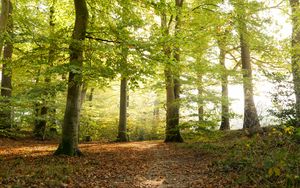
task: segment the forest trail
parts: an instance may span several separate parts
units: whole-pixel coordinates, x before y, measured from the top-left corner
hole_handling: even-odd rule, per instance
[[[141,187],[152,187],[163,188],[170,187],[174,188],[195,187],[221,187],[226,184],[226,180],[220,176],[210,167],[213,156],[203,153],[196,152],[190,149],[185,149],[175,144],[166,144],[161,141],[131,142],[129,143],[99,143],[95,142],[79,145],[85,155],[82,157],[51,156],[57,146],[57,143],[30,141],[22,141],[0,140],[0,187],[8,187],[12,186],[27,187],[110,187],[120,188]]]

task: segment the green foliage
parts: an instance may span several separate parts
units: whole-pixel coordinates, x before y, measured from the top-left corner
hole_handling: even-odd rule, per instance
[[[295,106],[294,91],[292,90],[293,86],[289,78],[286,74],[278,73],[276,74],[274,73],[269,76],[275,81],[272,81],[276,84],[274,88],[274,92],[272,92],[272,101],[273,105],[271,109],[268,110],[271,115],[276,117],[280,120],[278,124],[282,125],[282,124],[290,126],[295,126],[296,124],[296,113]]]
[[[288,187],[295,187],[299,186],[299,171],[297,170],[299,167],[299,155],[300,147],[294,140],[294,136],[298,132],[292,127],[282,127],[280,128],[272,128],[265,130],[260,136],[259,134],[251,138],[245,137],[244,134],[232,132],[224,133],[218,136],[217,140],[213,142],[202,140],[203,141],[190,144],[194,150],[210,153],[208,154],[220,157],[214,160],[213,167],[218,167],[221,174],[237,174],[232,186],[244,186],[251,185],[267,187],[277,186]],[[205,134],[198,138],[204,137],[205,139]]]

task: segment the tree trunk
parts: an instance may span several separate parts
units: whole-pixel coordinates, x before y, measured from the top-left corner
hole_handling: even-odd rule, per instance
[[[81,106],[80,108],[82,108],[84,102],[85,102],[87,90],[88,88],[86,83],[85,81],[82,85],[81,94],[80,100]]]
[[[167,105],[166,126],[166,133],[165,142],[183,142],[180,132],[179,127],[179,119],[180,101],[179,103],[180,97],[180,79],[179,70],[176,72],[171,69],[167,63],[165,70],[166,92],[167,96],[166,107]],[[175,27],[175,36],[178,37],[179,35],[181,23],[181,11],[183,0],[175,0],[177,11]],[[168,27],[166,21],[166,15],[163,11],[162,18],[162,28],[164,31],[164,33],[167,37],[169,34]],[[178,65],[180,61],[180,50],[179,45],[176,45],[174,49],[174,59],[176,64]],[[165,45],[164,50],[165,56],[170,58],[170,47]]]
[[[94,88],[91,88],[90,93],[88,99],[90,102],[93,100]]]
[[[127,78],[123,77],[121,78],[120,93],[120,106],[119,119],[118,134],[117,141],[122,142],[126,142],[128,141],[127,132]]]
[[[43,99],[43,101],[41,105],[37,104],[35,121],[34,135],[36,139],[43,140],[45,139],[45,134],[47,123],[47,118],[49,110],[48,103],[49,92],[47,88],[45,88]],[[50,8],[49,20],[50,32],[50,37],[54,37],[54,31],[55,27],[54,18],[55,9],[54,11],[55,1],[53,1],[53,3],[51,7]],[[55,53],[55,46],[54,42],[50,40],[51,41],[49,49],[48,58],[48,64],[50,67],[53,66],[54,59]],[[50,84],[51,80],[51,75],[46,75],[45,80],[44,79],[45,85],[46,85]],[[55,96],[55,94],[51,96]]]
[[[4,42],[4,35],[6,31],[7,27],[9,14],[10,8],[10,0],[1,0],[1,7],[0,24],[0,36],[1,34],[0,39],[0,58],[2,55],[2,50]]]
[[[74,0],[76,17],[75,22],[72,38],[73,39],[70,45],[70,66],[76,68],[76,71],[70,71],[69,74],[68,84],[67,99],[66,107],[64,116],[64,120],[62,132],[62,139],[60,145],[54,154],[63,154],[71,156],[76,156],[82,154],[78,147],[78,130],[80,115],[80,100],[82,80],[83,53],[83,42],[85,38],[88,18],[88,12],[86,2],[85,0]]]
[[[225,58],[226,54],[225,50],[223,46],[219,44],[220,52],[219,58],[220,64],[221,65],[223,69],[221,77],[222,93],[222,97],[221,104],[222,108],[221,123],[220,130],[230,130],[229,113],[229,107],[228,88],[228,76],[226,67],[225,62]]]
[[[48,109],[44,102],[42,106],[37,106],[36,111],[35,119],[34,136],[35,138],[40,140],[44,140],[45,138],[45,133],[47,121],[46,118],[48,110]]]
[[[200,72],[197,77],[198,77],[197,81],[198,87],[197,86],[198,94],[198,101],[197,99],[198,107],[198,122],[201,123],[204,121],[204,111],[203,94],[203,86],[202,75]]]
[[[0,27],[5,27],[7,29],[3,29],[1,33],[7,32],[10,37],[5,43],[3,57],[2,73],[1,78],[2,76],[1,87],[1,99],[0,120],[0,129],[6,129],[11,127],[12,121],[12,117],[11,119],[12,113],[11,99],[12,93],[12,70],[10,66],[12,60],[13,48],[12,38],[13,36],[13,28],[12,9],[13,9],[11,1],[9,1],[8,5],[8,13],[7,18],[3,18],[2,17],[5,16],[1,14],[1,18],[0,17],[1,23],[2,24],[6,24],[6,26],[2,26]],[[5,14],[7,7],[2,7],[2,13]],[[6,4],[2,1],[2,6],[6,6]],[[2,40],[0,48],[2,49],[2,46],[3,42]],[[2,20],[7,19],[7,21]]]
[[[248,128],[253,129],[260,127],[260,124],[258,116],[253,97],[253,90],[252,75],[252,71],[250,57],[250,52],[247,35],[247,27],[245,22],[244,21],[240,21],[239,25],[240,29],[239,31],[240,39],[241,52],[241,56],[243,75],[243,79],[244,101],[244,118],[243,127],[244,129]]]
[[[296,126],[300,127],[300,54],[299,50],[300,44],[300,33],[299,28],[300,30],[300,24],[299,15],[300,13],[299,0],[290,0],[290,4],[292,12],[292,37],[291,41],[292,47],[292,55],[291,59],[292,65],[292,71],[293,77],[294,89],[296,101],[295,107],[296,111]]]
[[[159,98],[158,93],[155,98],[154,104],[153,107],[154,107],[153,110],[153,122],[154,126],[158,126],[160,118],[160,114],[159,103]]]

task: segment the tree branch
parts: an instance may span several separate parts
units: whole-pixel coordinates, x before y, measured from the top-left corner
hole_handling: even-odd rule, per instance
[[[116,41],[107,39],[97,38],[92,36],[86,35],[86,38],[91,39],[98,41],[100,41],[110,43],[115,43],[120,44],[121,42],[120,41]]]

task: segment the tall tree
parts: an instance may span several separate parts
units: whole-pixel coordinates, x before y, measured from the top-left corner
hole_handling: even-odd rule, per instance
[[[248,31],[247,24],[247,16],[246,14],[248,7],[244,0],[239,0],[235,7],[237,12],[238,30],[240,42],[241,57],[243,76],[244,103],[244,118],[243,127],[244,129],[248,128],[252,128],[251,129],[260,127],[260,124],[257,112],[254,101],[253,92],[253,80],[252,76],[251,57],[249,43],[250,38],[248,37],[250,36]]]
[[[6,30],[8,22],[9,13],[10,5],[9,7],[10,1],[8,0],[1,0],[1,7],[0,24],[0,32],[1,36],[0,41],[0,55],[2,55],[2,50],[4,42],[4,37]]]
[[[124,73],[121,75],[120,90],[120,104],[119,117],[119,121],[118,132],[117,141],[124,142],[128,141],[127,130],[127,89],[127,79],[125,74]],[[120,47],[122,48],[121,59],[121,65],[122,63],[124,67],[126,67],[127,61],[128,51],[128,47]]]
[[[292,38],[291,42],[292,46],[292,59],[291,57],[292,65],[292,71],[293,77],[294,89],[296,100],[295,108],[296,110],[296,126],[300,126],[300,50],[299,52],[300,46],[300,19],[299,15],[300,13],[299,0],[289,0],[292,12]]]
[[[74,0],[76,18],[75,19],[75,24],[72,37],[72,41],[70,45],[70,67],[72,67],[69,73],[67,99],[62,132],[62,139],[60,145],[54,154],[63,154],[73,156],[82,155],[78,147],[78,129],[79,125],[80,113],[81,102],[80,98],[82,82],[83,53],[83,43],[86,36],[86,32],[88,19],[88,11],[87,6],[85,0]]]
[[[120,102],[119,121],[118,132],[117,141],[124,142],[128,141],[127,130],[127,79],[126,77],[122,77],[121,79],[120,90]]]
[[[200,73],[198,73],[197,78],[198,76],[197,82],[198,98],[197,102],[198,106],[198,119],[199,123],[202,123],[204,120],[204,108],[203,91],[204,91],[203,84],[203,75]]]
[[[44,140],[45,138],[45,134],[47,122],[47,115],[49,111],[48,103],[49,93],[50,93],[48,88],[45,88],[43,94],[42,101],[41,105],[37,103],[35,111],[36,111],[35,123],[34,128],[34,135],[36,139]],[[55,24],[54,21],[55,6],[56,0],[53,0],[51,7],[50,5],[49,18],[49,24],[50,36],[49,34],[50,40],[50,45],[48,54],[47,65],[50,67],[54,66],[53,65],[54,58],[55,54],[55,47],[53,39],[54,37]],[[50,73],[45,76],[45,85],[49,85],[51,81],[51,75]]]
[[[173,67],[168,63],[166,64],[165,71],[166,93],[167,93],[166,104],[167,108],[166,123],[166,133],[165,142],[183,142],[180,132],[179,127],[179,111],[180,107],[179,103],[180,91],[180,77],[178,67],[180,60],[180,47],[177,40],[174,50],[173,48],[174,62],[177,66]],[[175,28],[175,37],[178,40],[180,33],[182,8],[183,4],[183,0],[175,0],[176,9]],[[169,26],[167,22],[166,10],[163,10],[161,17],[161,27],[164,35],[166,38],[169,34]],[[169,45],[164,45],[164,53],[167,58],[171,59],[171,49]],[[165,5],[165,1],[164,0],[162,4]]]
[[[1,33],[0,40],[0,53],[1,55],[3,44],[5,43],[4,47],[3,60],[1,80],[1,96],[0,123],[0,128],[10,128],[11,126],[11,109],[12,111],[11,104],[12,87],[11,80],[12,76],[11,63],[13,48],[12,38],[13,32],[12,5],[11,1],[7,0],[2,0],[2,7],[0,19],[0,35]],[[4,40],[6,33],[8,34],[9,38],[4,41]]]
[[[221,105],[222,110],[221,115],[221,123],[220,130],[228,130],[230,129],[229,114],[229,106],[228,87],[228,75],[225,63],[226,51],[224,41],[218,41],[219,51],[220,49],[219,60],[220,64],[222,68],[221,77],[222,94]]]

